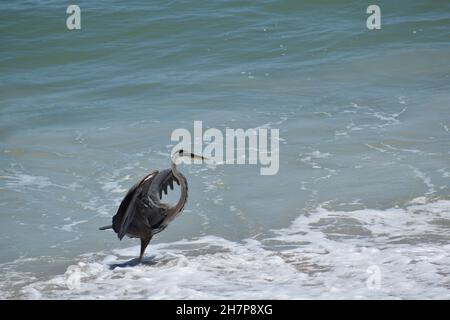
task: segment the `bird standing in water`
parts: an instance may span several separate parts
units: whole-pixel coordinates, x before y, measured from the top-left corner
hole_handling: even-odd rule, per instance
[[[196,159],[207,160],[207,158],[180,150],[173,154],[171,158],[171,168],[160,171],[153,171],[145,176],[130,189],[122,201],[116,214],[112,219],[112,225],[101,227],[100,230],[104,230],[112,228],[117,234],[120,240],[126,235],[132,238],[140,238],[141,242],[139,261],[141,261],[146,248],[153,236],[166,228],[171,221],[181,213],[187,201],[188,195],[188,184],[184,175],[177,170],[176,163],[178,158],[187,157],[193,160]],[[173,183],[175,182],[180,185],[181,193],[179,200],[175,205],[172,205],[160,202],[163,192],[167,194],[169,186],[173,191]]]

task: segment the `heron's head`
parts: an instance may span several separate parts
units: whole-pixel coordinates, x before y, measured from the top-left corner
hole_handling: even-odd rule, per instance
[[[209,160],[209,159],[203,156],[194,154],[194,153],[189,152],[185,151],[182,148],[174,153],[172,157],[172,161],[175,163],[178,158],[188,158],[192,160],[200,160],[204,161],[205,160]]]

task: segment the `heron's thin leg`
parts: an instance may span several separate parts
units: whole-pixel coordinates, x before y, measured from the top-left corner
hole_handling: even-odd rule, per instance
[[[143,255],[152,237],[153,236],[147,236],[142,238],[141,239],[141,247],[140,252],[139,261],[142,261]]]

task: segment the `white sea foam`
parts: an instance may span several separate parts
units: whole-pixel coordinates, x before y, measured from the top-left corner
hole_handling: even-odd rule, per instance
[[[366,144],[364,145],[374,150],[381,152],[386,152],[386,150],[378,147],[376,147],[370,144]]]
[[[150,245],[148,252],[149,257],[144,264],[129,266],[122,263],[136,257],[138,247],[81,255],[77,263],[68,267],[65,273],[51,278],[38,280],[28,274],[21,274],[10,269],[3,271],[0,295],[5,298],[82,299],[170,299],[174,298],[211,299],[222,299],[235,298],[241,299],[350,298],[360,299],[369,298],[450,298],[450,283],[448,279],[450,260],[450,247],[448,229],[450,218],[450,201],[443,200],[429,203],[424,198],[412,200],[405,208],[395,208],[383,210],[330,211],[321,207],[307,215],[300,216],[287,228],[272,231],[270,235],[236,242],[213,236],[206,236],[196,239]],[[368,286],[369,272],[374,268],[380,270],[379,289]]]
[[[121,179],[112,181],[108,181],[102,182],[102,190],[108,193],[115,193],[122,194],[128,190],[122,186],[122,183],[130,179],[130,175],[127,175]]]
[[[88,222],[88,220],[79,220],[81,221],[77,221],[67,224],[64,225],[59,228],[60,229],[64,231],[72,232],[74,227],[77,225],[82,224]]]
[[[450,172],[446,171],[443,167],[442,169],[438,169],[437,172],[442,173],[442,177],[446,178],[450,178]]]
[[[14,172],[14,175],[8,175],[0,176],[0,179],[4,179],[6,181],[5,184],[8,188],[13,189],[17,189],[27,187],[31,187],[40,189],[48,187],[53,185],[51,181],[47,177],[37,176],[27,174],[19,172]]]
[[[398,118],[401,115],[407,110],[407,107],[404,107],[402,110],[397,113],[391,113],[393,114],[382,112],[373,112],[371,115],[380,120],[385,121],[385,124],[381,125],[382,127],[385,126],[399,124],[400,122]]]
[[[430,177],[423,172],[418,169],[418,168],[411,166],[409,166],[413,171],[416,177],[423,181],[423,182],[426,186],[428,188],[428,192],[427,190],[426,195],[430,195],[436,192],[435,187],[435,186],[432,182]]]
[[[444,123],[440,123],[440,124],[442,127],[446,132],[450,132],[450,131],[449,127],[445,124]]]

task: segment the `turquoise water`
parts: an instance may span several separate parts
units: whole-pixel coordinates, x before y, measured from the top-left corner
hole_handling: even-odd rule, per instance
[[[236,297],[259,298],[419,298],[449,298],[450,200],[450,3],[446,1],[377,1],[382,13],[382,30],[371,31],[366,28],[366,8],[371,3],[363,1],[211,1],[199,3],[184,1],[77,1],[81,9],[81,30],[69,31],[66,27],[66,3],[58,1],[13,1],[0,4],[0,259],[1,267],[0,298],[172,298],[219,298]],[[146,255],[156,257],[157,264],[110,270],[109,264],[133,259],[138,253],[137,240],[129,239],[119,242],[113,233],[96,229],[109,223],[127,189],[150,170],[167,168],[172,147],[171,132],[179,127],[192,130],[194,120],[202,120],[204,126],[221,129],[266,127],[280,130],[280,171],[274,176],[261,176],[257,165],[180,166],[190,184],[189,202],[183,214],[152,242]],[[378,291],[366,288],[367,267],[378,266],[383,277]]]

